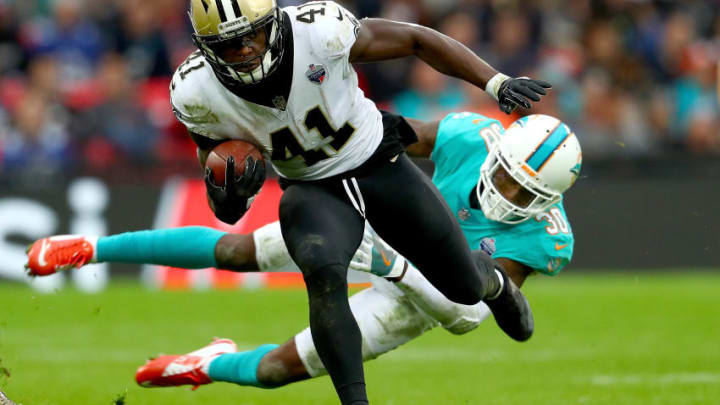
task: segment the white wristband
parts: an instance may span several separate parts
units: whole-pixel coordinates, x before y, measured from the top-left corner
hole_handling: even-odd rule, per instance
[[[498,101],[498,92],[501,86],[506,80],[510,79],[510,77],[502,73],[498,73],[490,79],[487,83],[485,90],[487,93],[497,101]]]

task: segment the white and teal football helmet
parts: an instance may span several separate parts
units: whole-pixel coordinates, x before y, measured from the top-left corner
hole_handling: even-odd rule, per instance
[[[520,223],[546,210],[561,200],[563,193],[572,186],[580,172],[582,161],[581,147],[576,136],[567,125],[553,117],[539,114],[527,116],[515,121],[505,132],[491,143],[489,154],[480,171],[480,179],[476,190],[481,209],[488,219],[510,224]],[[532,194],[530,201],[524,206],[520,206],[505,198],[494,182],[495,175],[501,166],[515,181]]]

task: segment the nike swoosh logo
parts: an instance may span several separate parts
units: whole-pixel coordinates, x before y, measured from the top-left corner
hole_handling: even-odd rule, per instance
[[[558,251],[563,249],[567,247],[569,245],[567,244],[562,244],[556,243],[555,246],[555,250]]]
[[[389,267],[393,263],[388,259],[387,258],[385,252],[382,250],[380,250],[381,257],[385,265]]]
[[[38,264],[42,267],[46,267],[47,263],[45,259],[45,255],[50,244],[49,244],[47,240],[43,240],[40,251],[38,257]]]

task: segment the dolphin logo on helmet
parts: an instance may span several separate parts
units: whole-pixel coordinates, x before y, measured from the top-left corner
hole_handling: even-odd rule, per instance
[[[537,114],[524,117],[514,122],[492,145],[488,156],[480,170],[480,178],[476,190],[481,209],[488,219],[511,224],[519,223],[545,211],[551,206],[560,201],[564,192],[570,188],[579,174],[581,165],[581,149],[578,139],[568,126],[556,118],[550,116]],[[521,186],[532,194],[532,198],[525,206],[520,206],[505,198],[496,186],[493,180],[497,172],[501,167]]]
[[[271,74],[278,65],[283,55],[283,40],[284,32],[283,21],[284,15],[277,5],[276,0],[190,0],[189,16],[194,30],[193,37],[194,42],[214,71],[219,80],[227,87],[257,83]],[[233,63],[222,59],[220,50],[230,47],[241,47],[245,37],[261,30],[265,32],[267,40],[266,49],[254,58],[237,63]],[[259,58],[261,62],[250,72],[244,71],[240,68],[256,63]]]

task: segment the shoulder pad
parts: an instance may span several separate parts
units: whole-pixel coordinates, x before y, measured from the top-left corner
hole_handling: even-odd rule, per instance
[[[308,37],[314,53],[323,58],[336,58],[349,55],[350,50],[355,43],[360,25],[355,16],[343,7],[332,1],[310,2],[296,8],[294,19],[298,22],[308,24]]]
[[[204,136],[210,136],[207,130],[202,127],[209,124],[219,124],[219,119],[209,106],[206,92],[197,90],[202,83],[207,81],[213,73],[203,56],[197,51],[189,56],[178,68],[173,76],[170,88],[170,99],[174,115],[181,122],[191,131]]]

